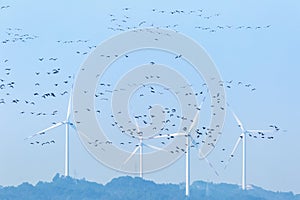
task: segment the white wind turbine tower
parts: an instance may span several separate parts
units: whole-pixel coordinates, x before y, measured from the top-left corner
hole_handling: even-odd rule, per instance
[[[242,132],[239,137],[230,155],[230,157],[228,161],[228,163],[233,156],[240,142],[242,141],[242,190],[246,190],[246,140],[247,134],[254,133],[258,133],[275,132],[271,130],[246,130],[240,120],[232,109],[230,108],[234,118],[238,124]]]
[[[190,133],[193,128],[198,120],[197,119],[199,114],[199,110],[197,110],[197,112],[194,118],[190,127],[189,126],[188,135],[186,137],[186,194],[184,194],[188,197],[189,197],[189,193],[190,189],[189,190],[190,182],[190,136],[189,138],[190,134]]]
[[[36,133],[36,134],[30,136],[26,138],[25,139],[25,140],[30,139],[36,136],[45,134],[47,132],[60,126],[65,125],[65,170],[64,174],[65,176],[69,176],[69,128],[70,124],[72,126],[73,124],[70,120],[71,109],[72,99],[72,93],[71,91],[68,103],[68,108],[66,118],[64,121],[60,122],[57,123],[52,126],[45,129]]]

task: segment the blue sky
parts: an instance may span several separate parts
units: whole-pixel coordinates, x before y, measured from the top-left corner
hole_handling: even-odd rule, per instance
[[[59,127],[40,140],[55,140],[56,144],[46,146],[30,145],[24,138],[56,122],[64,120],[67,108],[68,94],[45,99],[40,96],[49,92],[62,93],[70,90],[72,80],[69,76],[76,75],[80,67],[94,47],[103,41],[122,31],[110,31],[109,27],[118,28],[116,24],[120,24],[124,27],[133,27],[145,20],[144,27],[153,25],[161,27],[177,25],[175,29],[198,42],[208,53],[216,65],[225,82],[233,80],[226,92],[228,101],[245,126],[250,129],[268,129],[270,124],[276,124],[281,130],[275,133],[274,140],[256,140],[249,137],[247,145],[247,183],[278,191],[292,191],[299,194],[299,180],[300,158],[298,141],[300,140],[298,120],[300,116],[300,111],[297,105],[299,97],[298,89],[300,30],[298,25],[300,20],[299,12],[300,4],[296,1],[246,1],[242,2],[230,1],[184,1],[153,1],[145,2],[129,1],[123,2],[75,1],[71,3],[58,1],[26,1],[26,2],[0,1],[0,7],[10,5],[0,10],[0,79],[6,88],[0,90],[0,97],[5,103],[0,104],[1,120],[0,161],[0,185],[17,185],[25,181],[35,183],[40,180],[50,181],[56,172],[63,173],[64,161],[64,127]],[[208,157],[221,176],[216,176],[206,162],[198,159],[196,153],[192,153],[191,179],[241,184],[241,146],[226,169],[220,161],[227,159],[240,132],[232,116],[228,111],[223,134],[216,148]],[[70,141],[70,176],[84,178],[101,183],[105,183],[113,178],[123,174],[110,169],[97,162],[84,148],[75,132],[71,130]],[[181,159],[173,165],[161,171],[145,175],[145,178],[160,182],[184,182],[184,159]],[[200,8],[202,16],[186,13]],[[177,16],[169,13],[177,9],[186,12]],[[251,84],[250,88],[238,85],[240,81],[244,84]],[[14,42],[20,35],[27,39],[23,42],[18,39]],[[36,116],[39,112],[48,114],[45,116]],[[7,84],[15,82],[12,89]],[[60,73],[52,74],[57,68]],[[191,82],[197,82],[191,75]],[[57,110],[57,115],[50,115]],[[12,102],[19,99],[18,103]],[[127,18],[127,22],[121,21]],[[117,18],[116,22],[111,19]],[[254,87],[255,91],[250,90]]]

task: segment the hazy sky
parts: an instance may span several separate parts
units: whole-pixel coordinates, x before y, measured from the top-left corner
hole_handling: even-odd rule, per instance
[[[234,1],[151,1],[147,2],[127,1],[120,2],[114,1],[73,1],[72,4],[62,1],[37,1],[31,0],[22,2],[8,1],[0,1],[0,86],[1,135],[0,146],[0,185],[16,185],[26,182],[35,183],[40,180],[49,181],[56,173],[64,173],[64,127],[57,128],[47,135],[32,141],[24,141],[25,137],[65,119],[69,93],[74,75],[93,49],[103,41],[121,32],[127,28],[155,26],[174,29],[198,42],[208,53],[216,65],[226,85],[227,100],[239,117],[247,129],[268,129],[273,123],[281,129],[273,135],[273,140],[254,138],[247,138],[247,183],[276,191],[292,191],[300,194],[300,157],[299,150],[300,130],[298,122],[300,118],[300,111],[297,105],[299,98],[299,76],[300,16],[299,12],[300,6],[299,1],[243,1],[243,3]],[[206,162],[197,158],[196,151],[192,151],[191,164],[191,181],[200,180],[241,184],[241,145],[225,170],[223,161],[227,160],[234,145],[240,134],[240,130],[230,112],[227,112],[226,120],[222,135],[216,149],[207,157],[221,175],[216,175]],[[125,175],[104,166],[97,161],[85,150],[75,131],[71,130],[70,139],[70,176],[78,178],[84,178],[104,184],[115,177]],[[146,174],[145,178],[160,182],[180,183],[185,181],[184,161],[183,157],[173,165],[158,172]],[[48,145],[31,145],[30,142],[38,141],[43,142],[53,140],[55,144]],[[150,53],[147,59],[148,53],[144,53],[146,63],[157,57],[157,53]],[[195,86],[199,82],[190,72],[191,83]],[[110,81],[116,79],[116,74],[110,76],[109,72],[105,80]],[[55,93],[56,97],[41,97],[47,93]],[[165,61],[168,55],[158,57]],[[133,58],[128,64],[136,64]],[[177,10],[185,12],[171,14]]]

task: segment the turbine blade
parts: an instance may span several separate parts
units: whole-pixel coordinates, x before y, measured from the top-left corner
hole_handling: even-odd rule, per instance
[[[243,132],[245,131],[245,130],[240,120],[232,109],[230,109],[236,121]]]
[[[72,97],[72,89],[71,91],[68,104],[68,108],[67,112],[66,121],[69,121],[70,116],[71,112]]]
[[[56,123],[56,124],[41,131],[37,132],[37,133],[30,136],[26,138],[25,139],[25,140],[30,139],[38,135],[40,135],[50,130],[58,127],[66,123],[67,122],[58,122],[60,123]]]
[[[138,145],[130,155],[124,162],[123,165],[124,165],[130,160],[140,147],[140,145]]]
[[[100,144],[104,142],[101,141],[97,141],[93,139],[93,140],[84,133],[82,132],[80,132],[80,136],[82,136],[87,139],[87,140],[89,144],[93,144],[91,143],[96,144],[97,142],[101,143]]]
[[[201,110],[203,104],[206,99],[206,97],[204,97],[203,100],[202,100],[200,105],[199,108]]]
[[[200,149],[198,144],[197,144],[192,136],[190,136],[191,138],[192,143],[197,147],[199,153],[199,157],[204,158],[207,163],[213,170],[216,175],[219,176],[219,173],[218,172],[210,161],[205,157],[203,155],[202,151]]]
[[[203,156],[204,158],[207,163],[213,170],[217,177],[218,175],[219,177],[219,173],[218,172],[212,164],[207,158],[207,157],[204,157],[203,155],[201,150],[199,150],[199,154],[202,158]]]
[[[244,134],[241,134],[236,142],[236,143],[230,155],[232,158],[232,156],[235,152],[237,148],[237,147],[244,136]]]
[[[147,148],[151,148],[159,151],[167,151],[165,149],[158,147],[148,144],[143,143],[143,145],[149,147]]]
[[[134,118],[136,127],[137,127],[138,133],[140,133],[140,129],[137,122],[136,118]]]
[[[242,133],[239,137],[235,144],[235,145],[231,153],[227,163],[224,168],[225,170],[227,168],[227,164],[228,165],[236,150],[239,144],[243,137],[244,137],[246,136]]]
[[[195,125],[198,120],[199,113],[206,98],[205,96],[201,102],[200,106],[199,107],[199,111],[198,109],[193,119],[193,121],[188,131],[188,133],[190,133],[192,129],[193,129]]]
[[[85,137],[85,138],[91,141],[91,140],[87,135],[82,132],[79,134]]]
[[[188,133],[190,133],[192,129],[193,129],[195,125],[198,120],[199,119],[197,119],[199,115],[199,111],[198,109],[193,119],[191,126],[189,128]]]

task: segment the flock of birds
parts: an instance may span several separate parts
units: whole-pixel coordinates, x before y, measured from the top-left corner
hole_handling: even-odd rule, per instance
[[[7,28],[7,30],[5,32],[7,36],[6,39],[2,40],[2,44],[14,43],[19,42],[26,42],[28,41],[37,39],[39,37],[36,35],[31,34],[27,33],[24,33],[22,32],[23,30],[19,28]]]
[[[214,25],[216,26],[208,25],[197,25],[201,19],[201,24],[211,24],[210,21],[221,16],[221,13],[214,13],[212,14],[203,9],[189,10],[177,10],[179,9],[171,10],[162,10],[153,8],[149,14],[153,14],[153,19],[157,18],[155,16],[166,18],[170,17],[172,20],[177,19],[176,21],[180,21],[179,18],[187,18],[186,22],[187,21],[192,21],[190,28],[194,28],[194,30],[207,31],[205,32],[214,33],[226,30],[258,30],[267,29],[271,27],[271,25],[261,25],[257,26],[245,25]],[[113,13],[109,14],[109,20],[110,26],[107,28],[112,31],[125,31],[145,27],[154,27],[170,29],[177,31],[181,28],[180,27],[185,25],[190,24],[185,22],[182,24],[178,23],[170,24],[158,25],[157,22],[152,21],[143,19],[139,21],[135,20],[139,17],[130,15],[134,12],[130,12],[132,8],[123,9],[123,14],[115,14]]]
[[[153,128],[153,133],[157,133],[157,136],[167,136],[165,137],[159,137],[160,141],[155,142],[158,148],[162,148],[173,140],[176,137],[171,134],[177,131],[180,120],[187,120],[193,123],[193,120],[185,117],[180,114],[180,108],[176,107],[165,107],[162,112],[167,118],[160,122],[164,125],[160,128],[155,126]],[[122,124],[115,120],[116,116],[112,113],[111,118],[111,126],[118,129],[112,129],[115,131],[107,131],[110,132],[116,132],[116,134],[120,133],[127,136],[118,142],[110,142],[116,145],[124,146],[125,145],[132,146],[129,148],[137,147],[137,139],[143,136],[144,133],[140,131],[138,127],[130,129],[125,129],[126,124]],[[154,98],[163,99],[165,94],[169,92],[169,88],[161,87],[154,85],[141,84],[140,87],[144,89],[136,92],[137,101],[144,102],[146,101],[143,99],[152,99]],[[197,128],[186,136],[193,136],[194,143],[190,145],[192,148],[204,143],[205,143],[205,137],[210,137],[212,128],[205,126],[201,126],[201,128]],[[152,105],[143,105],[147,108],[145,112],[133,115],[132,116],[132,120],[127,123],[137,122],[141,127],[153,125],[151,120],[157,116],[149,114],[148,110],[152,109]],[[100,83],[99,87],[101,90],[96,92],[96,98],[100,98],[100,100],[106,100],[109,105],[112,94],[120,91],[114,90],[111,83]],[[181,91],[175,91],[176,95],[182,92],[187,96],[194,96],[204,101],[206,96],[208,95],[206,85],[202,83],[202,90],[192,93],[188,93],[184,91],[185,85]],[[249,133],[249,137],[272,140],[275,136],[271,135],[267,135],[261,131],[256,133]],[[109,106],[107,104],[99,103],[102,107],[97,109],[97,113],[104,118],[108,118],[108,115],[103,115],[102,110]],[[93,141],[89,141],[89,144],[102,148],[101,144],[107,144],[108,141],[102,141],[98,140]],[[242,86],[246,88],[250,88],[250,91],[255,91],[254,87],[251,88],[251,83],[244,84],[240,81],[236,81],[237,86]],[[231,89],[235,81],[231,80],[220,83],[225,85],[227,89]],[[170,153],[176,153],[185,152],[185,148],[176,146],[176,149],[170,151]],[[270,125],[270,128],[273,128],[274,132],[278,132],[280,129],[275,125]],[[188,106],[194,106],[196,110],[201,110],[198,105],[194,105],[188,104]],[[128,115],[126,113],[118,112],[116,115]],[[136,86],[135,84],[127,85],[130,87]],[[151,77],[161,77],[157,74]],[[187,131],[186,126],[182,131]],[[144,76],[146,79],[152,78]],[[221,151],[225,151],[224,147]],[[225,110],[222,107],[220,109]]]
[[[60,96],[69,96],[72,83],[74,82],[73,75],[61,76],[57,79],[64,69],[61,67],[52,67],[61,59],[58,57],[51,57],[45,56],[36,58],[36,64],[47,67],[52,66],[46,71],[35,71],[31,74],[35,81],[32,92],[29,96],[22,98],[12,96],[13,90],[17,87],[21,87],[16,80],[12,80],[11,76],[14,70],[10,65],[9,59],[4,58],[1,62],[0,91],[0,107],[7,104],[22,105],[22,110],[19,112],[22,116],[28,114],[34,116],[56,116],[60,111],[56,109],[45,112],[32,107],[43,104],[42,100],[56,99]],[[143,20],[136,22],[136,17],[131,16],[130,8],[124,8],[122,14],[109,14],[109,20],[110,26],[107,28],[113,31],[123,31],[145,27],[156,27],[173,29],[177,31],[183,25],[179,24],[157,25],[153,22],[147,20]],[[168,144],[176,137],[171,134],[177,129],[179,120],[188,120],[192,122],[193,119],[187,119],[183,116],[179,114],[179,108],[173,107],[165,107],[163,112],[167,117],[163,122],[163,128],[154,127],[153,131],[164,132],[159,136],[167,135],[167,137],[158,139],[156,143],[160,149]],[[132,133],[137,132],[138,134],[138,129],[126,130],[122,129],[125,126],[116,121],[114,115],[107,116],[103,116],[102,108],[97,108],[96,113],[101,117],[110,118],[110,126],[120,133],[127,133],[128,139],[116,143],[110,140],[104,141],[96,140],[88,142],[91,145],[102,148],[101,143],[118,145],[122,147],[127,146],[130,148],[138,146],[136,138]],[[220,13],[208,14],[203,9],[193,10],[173,10],[167,11],[153,8],[150,13],[160,17],[185,16],[197,17],[203,20],[211,20],[220,16]],[[7,38],[1,41],[1,45],[7,45],[11,43],[32,41],[40,38],[33,34],[23,33],[23,29],[17,28],[8,28],[5,32]],[[195,30],[199,30],[211,32],[215,32],[227,29],[246,30],[253,30],[268,29],[272,25],[264,25],[254,26],[240,25],[236,26],[232,25],[218,25],[214,27],[209,26],[197,25],[193,24]],[[56,43],[60,45],[79,45],[84,46],[84,49],[79,49],[74,52],[75,55],[88,55],[96,46],[85,39],[78,39],[76,40],[57,40]],[[113,88],[113,83],[107,83],[101,82],[99,85],[100,90],[95,93],[95,99],[100,101],[102,105],[107,105],[101,102],[110,102],[112,93],[117,92]],[[190,135],[194,135],[195,143],[191,144],[192,149],[205,142],[204,137],[210,136],[210,128],[204,125],[200,128],[196,128]],[[253,92],[257,89],[252,84],[241,81],[229,80],[221,83],[227,89],[231,89],[236,86],[248,89]],[[138,94],[139,98],[151,98],[151,95],[165,95],[165,93],[154,85],[147,85],[143,91]],[[145,113],[131,116],[144,126],[151,125],[151,118],[155,117]],[[203,83],[203,90],[192,93],[186,93],[185,95],[197,96],[198,99],[204,99],[207,95],[207,89]],[[248,133],[248,137],[272,140],[274,136],[259,132],[256,135]],[[37,140],[29,143],[32,145],[46,146],[56,144],[55,140],[43,141]],[[176,149],[170,151],[170,153],[185,153],[185,148],[176,146]],[[269,125],[273,128],[275,133],[281,129],[276,125]],[[48,82],[46,86],[43,80],[49,78],[48,80],[56,80],[53,82]],[[0,6],[1,10],[9,8],[11,6]],[[176,55],[173,59],[180,59],[182,55]],[[152,105],[146,105],[149,110]],[[152,60],[149,64],[156,64]],[[189,105],[199,109],[196,105]],[[226,152],[226,147],[221,149]],[[146,80],[153,77],[145,77]],[[154,75],[158,78],[160,74]],[[54,89],[49,92],[49,88]],[[126,58],[130,55],[124,55]],[[28,110],[26,106],[30,106]],[[56,125],[56,122],[51,123]]]
[[[223,83],[226,88],[231,89],[231,88],[236,86],[243,87],[247,88],[248,89],[253,92],[254,91],[257,89],[250,83],[243,83],[242,81],[238,81],[230,80],[231,81],[227,81]]]
[[[1,63],[4,67],[4,74],[0,80],[0,93],[1,91],[0,105],[9,103],[14,104],[18,104],[26,105],[35,106],[40,102],[38,98],[42,99],[55,98],[59,95],[62,96],[70,94],[65,88],[66,85],[69,89],[69,84],[72,80],[73,76],[68,74],[68,77],[62,81],[57,82],[53,83],[53,87],[59,88],[60,85],[64,86],[62,91],[44,91],[44,89],[40,89],[42,84],[37,80],[34,84],[31,95],[23,99],[19,97],[13,96],[13,90],[18,86],[18,82],[10,78],[13,72],[13,68],[8,66],[10,65],[8,58]],[[45,72],[43,77],[41,72],[34,72],[33,76],[40,77],[42,81],[46,76],[54,76],[58,74],[61,70],[60,68],[55,68],[50,71]],[[27,111],[23,110],[19,113],[23,115],[27,113],[27,114],[39,116],[41,115],[45,116],[46,115],[56,115],[58,112],[58,110],[54,110],[49,113],[38,111],[31,111],[33,110]],[[38,62],[43,62],[45,58],[38,58]],[[52,61],[56,61],[58,58],[49,58],[48,60]]]

